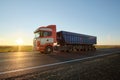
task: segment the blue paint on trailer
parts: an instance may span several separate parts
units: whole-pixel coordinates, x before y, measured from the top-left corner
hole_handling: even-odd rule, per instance
[[[60,43],[65,44],[89,44],[87,45],[92,44],[96,44],[97,42],[96,43],[97,38],[94,36],[87,35],[76,33],[64,31],[59,31],[61,32],[57,32],[57,39],[58,43],[62,44]]]

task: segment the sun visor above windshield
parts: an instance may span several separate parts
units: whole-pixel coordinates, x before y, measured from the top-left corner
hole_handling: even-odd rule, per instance
[[[52,29],[44,27],[40,27],[33,32],[35,33],[39,31],[52,31]]]

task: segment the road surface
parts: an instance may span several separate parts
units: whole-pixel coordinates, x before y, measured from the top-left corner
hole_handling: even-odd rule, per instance
[[[90,58],[98,58],[96,57],[107,55],[116,53],[120,52],[120,49],[119,48],[115,49],[116,48],[111,48],[109,49],[98,49],[97,51],[93,52],[85,52],[87,53],[83,52],[79,53],[78,52],[70,53],[63,53],[55,52],[51,54],[41,54],[37,52],[14,52],[4,53],[0,53],[0,79],[10,77],[18,76],[26,74],[28,74],[39,71],[46,70],[53,66],[65,64],[72,62],[78,61],[81,60],[86,60]]]

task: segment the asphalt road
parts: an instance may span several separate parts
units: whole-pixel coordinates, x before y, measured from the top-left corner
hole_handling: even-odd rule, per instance
[[[112,48],[110,49],[98,49],[97,51],[93,52],[81,52],[77,53],[79,52],[69,53],[63,53],[55,52],[51,54],[41,54],[37,52],[14,52],[4,53],[0,53],[0,79],[3,78],[18,76],[30,73],[33,73],[34,72],[43,70],[43,68],[48,68],[53,66],[65,64],[70,62],[74,62],[80,60],[92,58],[102,56],[111,54],[115,53],[120,52],[120,49],[119,48],[115,49],[116,48]]]

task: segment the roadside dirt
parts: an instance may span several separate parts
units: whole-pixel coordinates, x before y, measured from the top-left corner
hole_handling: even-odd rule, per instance
[[[10,80],[10,79],[12,80],[16,79],[14,80],[119,80],[120,78],[120,54],[118,53],[116,54],[114,54],[107,56],[95,59],[91,59],[86,61],[78,62],[67,64],[57,66],[49,70],[46,70],[42,72],[38,72],[30,74],[26,74],[26,75],[19,76],[12,78],[7,78]]]

